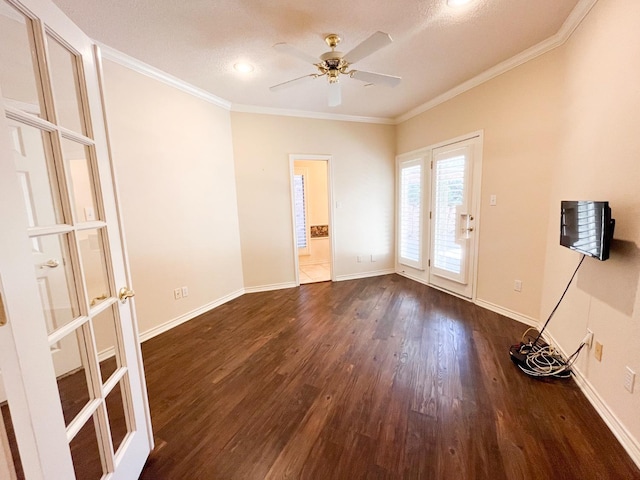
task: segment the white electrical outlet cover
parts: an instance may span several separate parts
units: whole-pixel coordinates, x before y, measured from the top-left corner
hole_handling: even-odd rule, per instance
[[[633,393],[635,380],[635,376],[636,376],[635,372],[628,367],[626,367],[625,374],[624,384],[625,388],[626,389],[631,393]]]

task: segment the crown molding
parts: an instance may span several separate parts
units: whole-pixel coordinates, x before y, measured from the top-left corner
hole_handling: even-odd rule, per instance
[[[435,107],[504,73],[544,54],[564,44],[594,6],[598,0],[580,0],[576,5],[557,33],[545,40],[485,71],[471,79],[421,105],[410,110],[394,119],[394,124],[399,124],[410,119]]]
[[[288,109],[282,109],[240,104],[233,104],[231,108],[231,112],[250,113],[283,116],[328,120],[379,124],[394,125],[398,122],[391,118],[357,116],[320,112],[316,112]]]
[[[96,42],[99,47],[102,58],[112,61],[137,72],[166,84],[177,89],[227,110],[231,110],[231,102],[216,96],[205,90],[190,84],[161,70],[151,66],[145,63],[106,45]]]

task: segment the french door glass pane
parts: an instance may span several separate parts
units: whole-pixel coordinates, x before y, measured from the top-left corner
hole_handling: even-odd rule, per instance
[[[94,415],[93,420],[90,419],[81,429],[71,442],[70,445],[76,480],[97,480],[101,478],[104,472],[101,459],[96,432],[95,423],[96,416]]]
[[[79,79],[78,60],[75,54],[71,52],[50,35],[47,35],[47,41],[49,54],[50,70],[54,98],[59,125],[79,133],[86,134],[85,125],[79,86]]]
[[[102,302],[110,296],[110,291],[108,283],[106,260],[104,249],[105,242],[103,240],[104,229],[91,229],[77,231],[81,260],[84,270],[86,285],[86,289],[91,307]]]
[[[114,452],[116,452],[129,432],[129,428],[126,416],[125,401],[124,397],[122,393],[125,386],[124,381],[120,381],[109,394],[106,399],[106,407],[110,426]]]
[[[16,122],[10,121],[9,126],[14,164],[22,191],[26,211],[28,226],[33,227],[64,223],[57,188],[52,188],[56,178],[54,166],[53,168],[51,134],[33,127]]]
[[[88,380],[88,368],[85,364],[87,359],[82,350],[84,341],[83,329],[80,327],[57,343],[57,347],[52,349],[52,355],[56,372],[58,386],[65,422],[67,426],[82,410],[92,397]]]
[[[0,84],[4,98],[9,105],[39,116],[42,110],[37,80],[39,76],[37,72],[37,64],[31,31],[31,21],[4,0],[0,0],[0,66]]]
[[[64,160],[70,176],[70,187],[72,195],[72,202],[75,213],[76,222],[82,222],[93,221],[97,219],[96,211],[95,192],[92,179],[92,172],[89,151],[89,147],[66,139],[62,139],[61,144]]]
[[[34,238],[38,247],[32,251],[35,274],[48,333],[50,334],[74,320],[80,315],[80,311],[75,286],[75,280],[70,257],[68,233]]]
[[[103,383],[107,381],[110,377],[117,369],[119,365],[119,352],[117,342],[115,307],[111,306],[94,317],[92,319],[98,357],[100,360],[100,370]]]
[[[461,206],[464,200],[465,170],[465,155],[437,161],[435,165],[435,200],[434,211],[435,215],[434,234],[434,267],[457,274],[461,272],[462,261],[462,248],[458,241],[458,216],[457,207]]]

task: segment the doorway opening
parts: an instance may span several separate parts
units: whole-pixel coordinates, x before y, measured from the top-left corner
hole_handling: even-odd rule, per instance
[[[292,200],[296,273],[296,285],[328,281],[332,280],[333,236],[333,231],[331,223],[331,198],[329,156],[307,155],[290,155],[291,168]]]

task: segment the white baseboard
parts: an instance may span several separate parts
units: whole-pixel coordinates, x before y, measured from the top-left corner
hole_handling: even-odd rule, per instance
[[[583,372],[574,365],[572,368],[573,377],[582,392],[589,401],[637,466],[640,468],[640,442],[636,439],[632,435],[617,417],[607,404],[598,393],[596,389],[584,375]],[[545,331],[544,337],[547,341],[561,352],[566,358],[567,354],[551,334]]]
[[[342,281],[358,279],[366,278],[396,273],[394,269],[385,269],[383,270],[379,270],[359,273],[355,274],[343,275],[339,275],[335,277],[335,281]]]
[[[474,303],[479,306],[487,309],[494,312],[522,323],[531,327],[539,328],[540,324],[538,320],[523,314],[505,308],[484,300],[480,299],[476,299]]]
[[[196,317],[234,299],[239,297],[245,293],[245,289],[240,289],[236,291],[198,308],[166,322],[142,333],[139,336],[140,342],[144,342],[171,329]]]
[[[244,293],[254,293],[270,291],[283,289],[294,288],[298,286],[295,282],[283,282],[283,283],[258,286],[250,287],[245,287]]]

